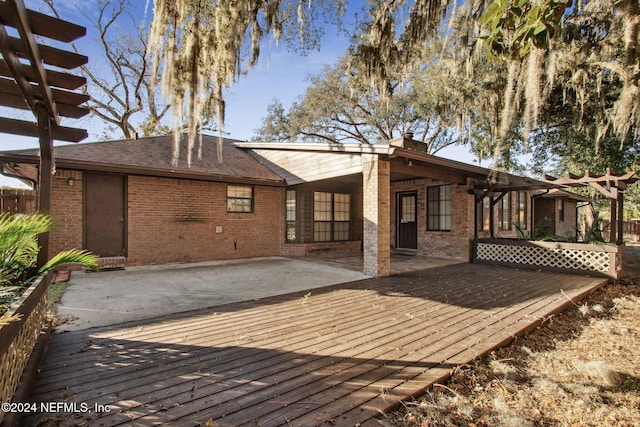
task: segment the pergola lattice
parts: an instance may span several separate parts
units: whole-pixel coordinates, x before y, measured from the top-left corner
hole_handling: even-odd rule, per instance
[[[610,241],[623,242],[623,222],[624,192],[630,184],[635,183],[639,179],[634,172],[630,172],[623,174],[615,174],[609,168],[605,174],[594,174],[587,170],[583,176],[569,174],[561,178],[557,178],[547,175],[544,176],[544,181],[554,185],[567,188],[574,187],[582,187],[589,186],[595,189],[601,194],[610,200],[611,223],[610,230]]]
[[[78,142],[87,137],[87,130],[60,126],[60,117],[80,118],[88,114],[90,110],[80,105],[89,100],[89,96],[76,91],[86,84],[86,79],[66,72],[88,63],[87,57],[71,51],[52,47],[49,43],[66,45],[86,35],[86,28],[75,24],[27,9],[22,0],[6,0],[0,2],[0,91],[0,106],[31,111],[36,119],[36,123],[12,118],[0,118],[0,132],[39,138],[40,156],[38,187],[38,209],[44,213],[50,210],[52,182],[54,165],[53,139],[70,142]],[[48,257],[48,235],[42,235],[40,241],[40,261]],[[38,43],[37,37],[48,39],[47,43]]]

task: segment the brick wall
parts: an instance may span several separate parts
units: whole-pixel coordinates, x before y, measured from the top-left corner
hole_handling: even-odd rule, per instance
[[[284,239],[284,188],[254,186],[254,213],[227,213],[226,184],[224,183],[138,176],[128,176],[127,235],[128,256],[126,264],[157,264],[171,262],[188,262],[279,255]],[[51,213],[55,223],[50,236],[50,250],[52,254],[71,248],[81,248],[83,244],[83,193],[81,172],[59,170],[54,181]],[[67,180],[70,176],[74,178],[73,186],[69,186]]]
[[[53,221],[53,226],[50,233],[49,250],[50,257],[61,251],[76,248],[82,248],[83,242],[83,183],[82,172],[65,170],[57,170],[52,186],[51,214]]]
[[[391,213],[390,178],[390,162],[378,159],[374,159],[363,163],[363,241],[364,273],[375,277],[390,275],[390,224],[389,217],[395,217]]]
[[[560,211],[562,202],[564,201],[563,210],[564,208],[564,220],[561,222],[559,214],[556,218],[555,232],[559,237],[570,239],[576,237],[577,232],[576,228],[577,224],[577,203],[575,200],[567,199],[556,200],[556,212]]]
[[[222,183],[136,176],[130,176],[128,184],[128,262],[142,264],[176,262],[189,262],[277,255],[284,240],[284,188],[254,187],[254,213],[227,213],[226,184]]]
[[[391,246],[396,247],[396,224],[397,218],[396,211],[397,193],[412,191],[417,191],[417,202],[418,254],[426,256],[449,258],[464,260],[469,260],[471,256],[471,244],[474,234],[474,196],[467,193],[467,186],[451,184],[451,227],[451,231],[427,231],[427,203],[426,199],[427,187],[451,183],[429,179],[417,179],[407,181],[392,183],[391,212]]]

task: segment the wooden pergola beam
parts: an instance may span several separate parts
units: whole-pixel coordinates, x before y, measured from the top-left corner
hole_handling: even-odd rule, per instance
[[[89,113],[89,109],[78,106],[90,100],[90,96],[84,94],[58,89],[51,89],[50,91],[53,96],[54,103],[58,104],[58,114],[65,117],[76,118],[80,118],[85,116]],[[14,80],[0,77],[0,105],[6,106],[14,108],[30,109],[30,105],[25,102],[19,103],[11,97],[21,100],[21,90]],[[34,100],[41,99],[42,91],[40,85],[25,83],[31,86],[30,91],[34,95]]]
[[[24,99],[20,95],[4,93],[0,91],[0,106],[3,106],[11,108],[26,110],[30,110]],[[77,107],[67,104],[57,103],[57,108],[59,116],[77,119],[86,116],[91,111],[86,108]]]
[[[614,190],[616,188],[614,187],[610,190],[608,189],[598,182],[592,182],[588,185],[595,189],[607,198],[616,200],[615,199],[617,198],[616,193]]]
[[[57,124],[59,124],[56,105],[52,92],[47,80],[43,65],[39,47],[31,28],[30,22],[25,5],[21,0],[8,3],[11,14],[15,20],[15,27],[18,31],[25,47],[28,52],[28,58],[35,73],[35,81],[40,85],[40,96],[42,97],[44,106],[48,111],[50,119]]]
[[[0,133],[4,133],[32,137],[39,137],[37,123],[14,119],[9,119],[0,117]],[[51,125],[53,139],[68,142],[79,142],[87,138],[88,134],[86,130],[56,125]]]
[[[54,164],[53,145],[53,137],[61,131],[64,140],[76,139],[80,135],[65,130],[59,126],[59,114],[75,117],[81,117],[87,113],[78,106],[89,99],[86,95],[70,93],[63,88],[77,89],[79,81],[74,78],[65,78],[59,73],[47,70],[44,66],[49,65],[68,70],[76,68],[87,63],[88,57],[37,43],[35,37],[37,35],[64,42],[70,42],[87,34],[83,27],[28,10],[25,6],[23,0],[2,0],[0,4],[0,53],[3,59],[1,74],[12,79],[0,79],[0,105],[16,108],[29,108],[37,119],[37,124],[9,119],[0,119],[0,132],[33,136],[39,137],[40,157],[38,188],[38,210],[45,212],[50,211]],[[48,233],[44,233],[39,236],[40,251],[38,257],[38,266],[43,265],[48,258]],[[53,90],[49,81],[50,76],[60,82],[62,89]],[[5,26],[14,27],[19,35],[19,38],[9,36]],[[28,61],[29,65],[23,63],[21,59]]]
[[[47,69],[45,71],[47,76],[47,80],[51,86],[69,90],[76,90],[85,85],[87,81],[85,77],[73,75],[74,74],[65,73]],[[13,75],[5,61],[0,58],[0,76],[13,78]],[[32,67],[22,64],[24,74],[29,81],[33,81],[35,78],[35,74]]]
[[[545,174],[543,181],[560,186],[569,187],[574,187],[588,185],[595,182],[602,185],[617,186],[621,183],[629,184],[638,180],[634,172],[630,172],[619,175],[613,174],[609,170],[607,174],[601,175],[596,175],[587,170],[584,176],[571,175],[560,178],[555,178]]]
[[[49,46],[38,44],[37,46],[40,52],[40,56],[43,63],[49,65],[69,70],[71,70],[86,64],[88,61],[88,57],[68,51],[63,50]],[[25,59],[29,59],[29,52],[23,45],[21,39],[13,37],[9,37],[9,42],[19,57]]]
[[[27,20],[31,23],[30,28],[34,34],[66,43],[69,43],[86,36],[86,28],[73,23],[34,11],[26,9]],[[15,20],[15,16],[11,9],[11,5],[3,0],[0,4],[0,19],[7,25],[14,27],[18,26],[21,22]]]

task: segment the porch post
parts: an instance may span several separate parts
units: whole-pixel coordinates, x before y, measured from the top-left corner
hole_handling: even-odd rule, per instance
[[[37,208],[40,213],[50,214],[53,176],[53,142],[51,134],[51,129],[52,121],[46,108],[42,103],[38,102],[35,107],[37,115],[37,121],[39,140],[40,154],[39,175],[37,193]],[[37,260],[37,266],[41,267],[49,260],[49,232],[38,235],[38,244],[40,247]]]
[[[363,210],[364,222],[363,226],[364,274],[378,277],[390,275],[390,192],[390,164],[388,160],[380,159],[376,154],[368,158],[363,158]]]
[[[614,192],[615,198],[610,199],[610,235],[609,242],[616,242],[617,234],[618,216],[617,207],[618,199],[618,195],[617,188],[613,187],[612,190]]]
[[[618,215],[617,222],[618,220],[617,233],[617,243],[624,243],[624,191],[618,190],[617,195],[618,211]]]

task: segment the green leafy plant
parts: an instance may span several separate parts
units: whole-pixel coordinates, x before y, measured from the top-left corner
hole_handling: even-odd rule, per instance
[[[52,225],[52,219],[47,215],[42,214],[24,215],[5,213],[0,215],[0,312],[3,312],[10,299],[17,294],[39,276],[56,267],[67,264],[78,264],[94,270],[98,268],[98,257],[88,251],[75,249],[61,252],[56,255],[40,268],[36,267],[37,258],[40,249],[37,238],[39,234],[49,231]]]
[[[479,22],[488,30],[489,34],[483,37],[487,42],[489,56],[511,55],[525,57],[533,47],[539,47],[548,46],[555,33],[562,17],[568,6],[567,2],[548,0],[533,2],[529,0],[495,0],[487,9],[484,15],[480,17]]]
[[[518,240],[532,240],[532,236],[519,224],[516,222],[512,222],[513,225],[517,231],[518,235]]]
[[[533,231],[533,240],[544,241],[552,241],[556,239],[556,236],[553,230],[551,221],[548,217],[544,217],[535,227]]]

